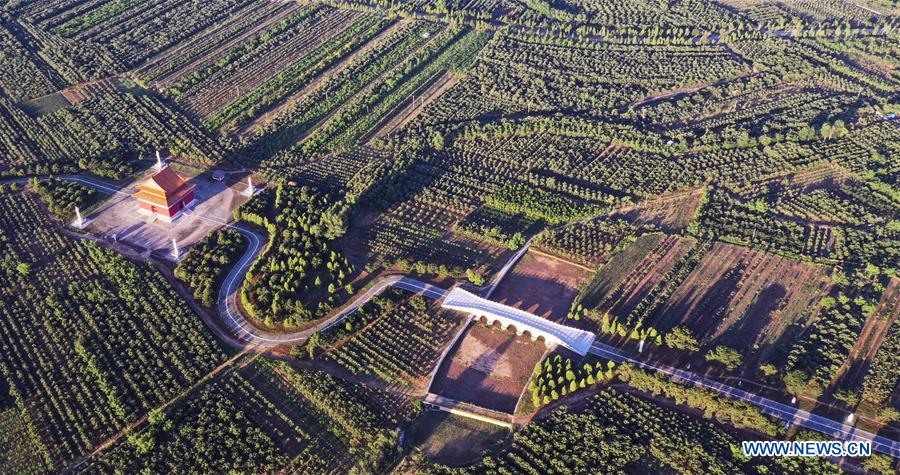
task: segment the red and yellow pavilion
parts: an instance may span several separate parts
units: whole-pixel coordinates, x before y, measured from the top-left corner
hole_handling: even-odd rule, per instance
[[[143,183],[137,185],[138,191],[134,196],[138,200],[140,212],[153,215],[163,220],[170,222],[179,216],[182,210],[186,208],[194,201],[196,185],[190,183],[169,166],[166,166]]]

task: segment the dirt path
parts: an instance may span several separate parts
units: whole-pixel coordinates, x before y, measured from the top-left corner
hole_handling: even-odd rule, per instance
[[[554,259],[568,265],[574,266],[591,273],[594,274],[597,272],[596,268],[591,268],[559,256],[542,251],[541,251],[536,248],[532,247],[529,251],[542,256]]]
[[[167,89],[182,77],[205,63],[210,61],[224,52],[274,24],[292,14],[302,6],[299,2],[280,11],[274,10],[274,14],[270,13],[267,17],[262,19],[255,25],[222,44],[213,47],[187,63],[154,81],[153,84],[160,90]],[[150,67],[154,67],[158,62],[167,60],[168,55],[141,68],[140,72]],[[177,55],[181,50],[172,52]]]
[[[635,101],[628,106],[634,108],[643,106],[669,98],[681,95],[693,93],[711,86],[721,86],[744,78],[759,75],[758,71],[752,70],[740,74],[734,77],[717,81],[704,83],[694,86],[686,86],[667,92],[656,93]]]
[[[855,2],[851,2],[851,3],[859,8],[871,13],[881,16],[884,16],[885,14],[877,10],[876,10],[854,1]]]
[[[121,429],[111,437],[98,445],[87,455],[75,462],[63,471],[66,473],[71,473],[75,471],[88,460],[114,444],[123,437],[139,427],[146,422],[150,414],[154,412],[163,412],[187,396],[196,389],[205,384],[220,374],[225,375],[237,369],[243,368],[261,355],[253,354],[238,365],[232,365],[237,361],[249,353],[245,350],[240,352],[213,369],[189,387],[185,389],[165,403],[152,410],[137,420],[127,425]],[[223,373],[227,368],[228,372]]]
[[[381,84],[382,79],[386,77],[398,68],[405,64],[407,60],[416,54],[432,40],[421,43],[396,63],[379,74],[363,87],[354,93],[342,103],[323,118],[306,130],[294,141],[294,145],[299,145],[314,133],[327,124],[336,116],[348,108],[357,98],[361,97],[370,92],[376,87]],[[433,35],[432,38],[436,37],[438,35]]]
[[[303,88],[262,113],[246,125],[239,129],[238,134],[245,137],[252,137],[258,129],[266,125],[270,120],[317,88],[319,84],[345,69],[350,64],[362,55],[374,48],[384,38],[411,22],[411,20],[405,19],[395,23],[382,31],[351,54],[343,57],[336,63],[319,75]]]
[[[412,99],[405,101],[396,107],[400,110],[395,113],[388,113],[389,118],[368,137],[362,140],[368,142],[389,134],[403,127],[415,118],[428,105],[460,81],[461,77],[450,72],[444,72],[435,80],[429,81],[412,94]]]

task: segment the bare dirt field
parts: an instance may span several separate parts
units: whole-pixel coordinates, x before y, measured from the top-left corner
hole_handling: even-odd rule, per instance
[[[527,336],[517,336],[514,332],[501,330],[496,327],[489,327],[476,322],[469,329],[444,360],[437,372],[430,391],[443,397],[510,414],[514,411],[519,397],[531,376],[535,365],[541,358],[547,349],[543,341],[533,341]]]
[[[457,465],[478,459],[484,450],[509,434],[508,430],[491,424],[457,416],[441,411],[429,411],[422,415],[409,430],[409,435],[411,443],[422,451],[425,456],[434,462],[444,464],[451,463]]]
[[[831,286],[827,267],[807,263],[777,255],[724,243],[716,243],[676,290],[649,324],[664,332],[682,324],[694,331],[702,345],[714,346],[721,344],[740,349],[748,349],[758,344],[771,346],[776,343],[790,324],[803,321],[814,312],[815,307]]]
[[[196,200],[192,210],[184,213],[170,224],[138,212],[138,203],[132,195],[136,190],[136,186],[152,174],[152,170],[120,190],[123,194],[114,195],[102,203],[87,216],[88,221],[87,230],[142,248],[153,251],[160,250],[167,252],[172,248],[172,239],[176,240],[180,248],[185,248],[199,241],[208,234],[221,227],[223,222],[231,221],[233,210],[249,199],[241,193],[247,188],[246,181],[233,182],[227,179],[223,182],[212,181],[207,172],[199,175],[184,168],[177,168],[180,174],[196,186]]]
[[[558,321],[565,318],[578,291],[578,286],[589,280],[592,274],[581,267],[556,258],[528,251],[495,290],[491,299],[498,302],[518,308],[554,321]]]

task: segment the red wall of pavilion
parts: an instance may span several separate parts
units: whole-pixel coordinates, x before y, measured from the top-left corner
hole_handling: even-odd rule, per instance
[[[144,210],[163,216],[172,217],[185,207],[184,205],[194,200],[195,196],[194,190],[191,190],[168,208],[158,205],[152,205],[144,201],[139,201],[139,206]]]

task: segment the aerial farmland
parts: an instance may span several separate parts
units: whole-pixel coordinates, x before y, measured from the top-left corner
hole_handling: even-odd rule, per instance
[[[11,0],[0,8],[0,473],[596,474],[814,473],[895,474],[900,468],[900,6],[894,0],[485,0]],[[792,453],[771,458],[752,451],[779,442]]]

